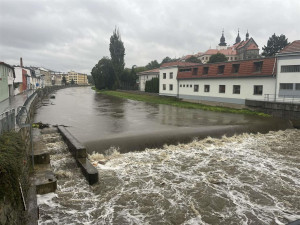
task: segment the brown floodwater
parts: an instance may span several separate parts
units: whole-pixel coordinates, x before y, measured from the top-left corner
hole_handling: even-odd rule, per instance
[[[236,133],[249,132],[258,132],[265,133],[271,130],[285,129],[291,125],[287,121],[283,120],[238,114],[222,113],[191,109],[186,109],[165,105],[152,104],[97,94],[89,87],[79,87],[77,88],[69,88],[60,90],[55,93],[56,99],[45,99],[38,110],[34,120],[38,122],[48,123],[54,125],[65,125],[78,140],[85,145],[90,153],[95,152],[103,152],[111,147],[119,148],[120,152],[128,152],[138,150],[142,150],[148,147],[161,147],[163,144],[184,143],[191,141],[196,137],[200,138],[204,138],[208,136],[215,137],[220,137],[224,135],[230,136]]]

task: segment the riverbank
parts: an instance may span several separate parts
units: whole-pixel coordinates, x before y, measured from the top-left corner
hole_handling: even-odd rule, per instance
[[[246,109],[237,109],[226,107],[216,106],[212,106],[196,103],[194,103],[182,101],[176,98],[172,97],[154,95],[150,95],[147,93],[132,93],[121,91],[99,90],[93,87],[91,88],[97,92],[97,93],[116,97],[125,99],[129,99],[137,101],[141,101],[154,104],[160,104],[169,105],[182,108],[193,109],[198,109],[208,111],[227,113],[243,114],[250,115],[255,115],[265,117],[271,117],[270,115],[263,113]]]

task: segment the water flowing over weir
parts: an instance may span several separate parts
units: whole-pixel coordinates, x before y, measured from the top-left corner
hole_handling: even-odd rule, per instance
[[[160,149],[147,149],[142,152],[132,152],[121,154],[111,149],[110,154],[105,156],[98,153],[89,156],[99,171],[99,184],[89,187],[79,170],[75,169],[75,163],[61,140],[48,146],[56,153],[50,157],[58,178],[58,189],[56,193],[38,197],[41,217],[39,224],[284,224],[300,218],[300,130],[291,129],[283,131],[272,131],[266,134],[245,134],[217,139],[209,138],[187,144],[167,145]]]

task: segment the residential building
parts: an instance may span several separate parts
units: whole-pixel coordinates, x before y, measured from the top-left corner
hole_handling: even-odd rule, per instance
[[[224,103],[244,105],[245,103],[245,99],[264,100],[266,94],[275,94],[276,76],[276,72],[275,68],[276,64],[275,57],[270,58],[252,59],[242,60],[227,62],[199,65],[177,65],[176,70],[171,66],[160,68],[160,95],[175,96],[182,99],[200,102],[207,102]],[[171,71],[171,67],[173,69],[174,77],[178,79],[167,79],[167,73]],[[171,85],[174,87],[172,91],[167,88]]]
[[[178,85],[177,78],[178,68],[181,67],[196,66],[200,65],[197,63],[193,63],[177,61],[178,62],[174,62],[164,63],[159,69],[159,93],[160,95],[173,96],[177,96],[178,94]]]
[[[14,76],[15,78],[14,68],[8,64],[4,63],[5,62],[0,62],[0,102],[14,95],[14,90],[13,86]]]
[[[296,40],[288,45],[277,54],[277,74],[276,91],[276,95],[277,101],[289,100],[292,101],[296,100],[300,101],[300,40]],[[269,97],[272,99],[272,96]]]
[[[73,79],[74,83],[74,84],[83,85],[88,85],[88,83],[87,74],[84,74],[73,71],[69,71],[71,72],[68,72],[68,74],[66,78],[67,78],[67,83],[71,84]]]
[[[158,78],[159,76],[159,69],[157,68],[158,69],[154,69],[150,70],[137,73],[138,78],[139,90],[141,91],[145,91],[146,80],[147,81],[153,80],[151,79],[154,78]]]

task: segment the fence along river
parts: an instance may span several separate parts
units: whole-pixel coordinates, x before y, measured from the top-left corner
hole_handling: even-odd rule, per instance
[[[104,155],[102,150],[97,153],[91,154],[90,158],[99,170],[99,184],[89,187],[80,173],[75,168],[73,160],[68,154],[62,141],[48,144],[54,153],[51,160],[58,178],[58,191],[54,194],[39,196],[40,212],[40,224],[187,224],[283,224],[300,218],[299,198],[300,194],[300,165],[299,142],[300,134],[299,130],[289,129],[282,131],[271,131],[265,134],[256,134],[246,133],[231,137],[209,138],[184,144],[167,145],[138,152],[129,152],[121,154],[112,147]],[[194,123],[202,118],[197,114],[172,108],[172,110],[183,118],[179,119],[168,111],[170,117],[166,118],[167,122],[163,123],[163,116],[154,110],[155,106],[124,100],[113,108],[110,104],[110,99],[95,94],[87,88],[75,89],[58,90],[55,100],[47,106],[40,108],[37,113],[36,121],[50,122],[49,116],[52,108],[60,107],[60,98],[67,98],[66,105],[70,105],[70,99],[74,99],[72,104],[79,108],[78,101],[93,109],[89,111],[77,108],[74,118],[79,118],[78,114],[87,116],[83,118],[85,127],[78,126],[79,122],[69,115],[70,120],[64,120],[73,124],[62,123],[53,119],[52,124],[63,124],[71,126],[70,130],[82,129],[83,136],[86,136],[86,127],[91,128],[94,132],[95,121],[91,124],[87,123],[97,111],[96,117],[114,125],[108,129],[97,133],[99,138],[107,138],[112,131],[119,138],[123,130],[126,137],[139,130],[129,130],[133,127],[145,126],[139,120],[149,119],[149,128],[153,130],[163,129],[167,131],[171,128],[180,130],[188,127],[184,120],[188,121],[187,117],[193,120],[189,126],[194,129],[201,125]],[[242,115],[219,115],[215,114],[210,121],[207,117],[201,123],[210,123],[206,127],[227,124],[246,125],[250,120],[254,125],[259,123],[252,117],[248,118]],[[129,120],[130,116],[125,115],[131,110],[135,112],[134,121]],[[68,113],[67,106],[61,110],[54,110],[64,118],[62,112]],[[42,119],[45,110],[48,117],[48,121]],[[156,127],[155,119],[159,118],[157,123],[164,124]],[[98,104],[91,104],[87,99],[91,99]],[[92,138],[87,141],[97,143]],[[108,110],[103,110],[105,103]],[[97,129],[105,129],[101,126]],[[265,127],[269,124],[264,122]],[[120,118],[126,120],[121,122]],[[268,121],[272,125],[273,121]]]

